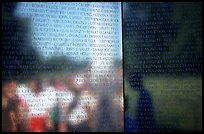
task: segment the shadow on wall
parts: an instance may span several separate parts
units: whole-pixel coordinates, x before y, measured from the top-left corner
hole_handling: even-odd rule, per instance
[[[152,103],[152,99],[151,95],[148,90],[145,89],[143,85],[143,82],[142,75],[138,73],[132,73],[128,74],[128,77],[130,85],[132,88],[134,90],[138,92],[139,92],[139,97],[136,103],[134,104],[137,104],[136,109],[136,115],[135,119],[132,119],[131,123],[133,124],[129,125],[127,124],[126,132],[127,131],[131,130],[129,131],[144,132],[151,132],[156,131],[156,127],[155,123],[153,106]],[[134,128],[129,128],[128,126],[134,126]],[[127,99],[126,102],[128,99],[127,97]]]

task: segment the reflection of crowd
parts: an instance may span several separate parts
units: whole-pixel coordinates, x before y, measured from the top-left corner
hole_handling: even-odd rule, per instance
[[[33,76],[38,68],[38,63],[40,59],[37,52],[31,46],[27,45],[27,37],[27,27],[27,22],[22,24],[19,22],[26,20],[16,17],[14,13],[17,3],[3,2],[2,8],[3,14],[3,38],[3,50],[2,78],[6,80],[2,80],[2,132],[14,132],[29,131],[33,132],[62,131],[98,131],[100,127],[105,130],[111,130],[101,127],[102,122],[95,123],[96,118],[95,115],[96,111],[100,111],[101,107],[99,102],[100,94],[96,93],[97,89],[89,84],[91,78],[87,77],[84,77],[84,74],[77,74],[69,75],[64,78],[41,79],[35,78]],[[23,79],[28,76],[33,78],[27,83],[22,84],[15,79],[6,79],[11,76],[19,76]],[[112,98],[103,99],[103,101],[110,102],[114,100],[119,100],[117,95],[123,96],[120,93],[111,92],[113,93]],[[121,106],[119,102],[113,101],[117,103],[111,103],[109,109],[113,109]],[[113,118],[122,117],[119,114]],[[109,83],[113,83],[114,80],[110,80]],[[115,118],[114,125],[117,120]]]
[[[89,83],[90,80],[87,74],[82,73],[80,74],[72,74],[62,78],[54,78],[47,80],[42,80],[38,78],[34,78],[25,84],[19,83],[15,80],[10,80],[3,82],[2,89],[2,127],[3,131],[22,132],[20,131],[41,132],[47,132],[51,131],[60,132],[66,131],[67,132],[94,131],[98,131],[97,127],[100,127],[100,122],[96,122],[95,112],[100,111],[101,103],[99,103],[99,97],[95,90]],[[117,92],[113,93],[112,98],[106,98],[112,101],[113,107],[111,106],[112,109],[117,109],[119,114],[115,114],[115,117],[110,117],[117,119],[113,123],[119,126],[114,131],[123,131],[123,118],[122,111],[123,107],[122,97],[122,86],[115,86],[121,89]],[[121,82],[115,82],[114,78],[112,83],[117,84],[122,84],[122,77],[120,78]],[[105,128],[101,128],[105,130]]]

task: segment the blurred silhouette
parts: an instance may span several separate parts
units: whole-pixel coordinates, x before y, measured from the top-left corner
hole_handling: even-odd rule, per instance
[[[91,108],[89,104],[91,104],[93,98],[92,97],[90,94],[90,90],[88,86],[87,88],[87,82],[86,78],[85,78],[83,73],[81,74],[77,74],[74,78],[73,85],[73,89],[75,93],[75,99],[71,105],[70,104],[69,110],[70,108],[68,120],[69,124],[70,131],[73,132],[89,132],[91,131],[91,127],[90,124],[91,120],[89,119],[91,112]]]
[[[62,100],[68,98],[69,100],[70,98],[70,96],[67,91],[66,93],[66,88],[67,88],[62,79],[60,79],[56,77],[55,78],[51,78],[50,82],[50,86],[52,86],[56,92],[56,104],[52,109],[50,114],[53,127],[53,130],[56,131],[62,131],[63,128],[63,131],[67,131],[66,126],[63,127],[59,125],[60,123],[60,116],[63,108],[66,103],[68,103],[67,101],[63,102]],[[66,98],[65,97],[63,96],[66,96]]]
[[[114,70],[112,71],[108,77],[104,77],[104,79],[99,83],[96,84],[98,84],[95,88],[97,95],[98,103],[96,111],[94,115],[95,121],[95,127],[94,131],[103,132],[124,131],[124,123],[120,123],[124,121],[122,110],[123,105],[121,99],[123,95],[122,85],[122,69],[119,67],[114,66],[112,69]],[[100,83],[102,86],[99,86]]]
[[[132,117],[131,116],[128,110],[129,105],[128,104],[129,98],[127,94],[125,97],[125,127],[124,131],[127,132],[137,132],[138,130],[137,126],[136,125],[135,119]]]
[[[123,108],[124,110],[123,103],[123,73],[122,65],[120,62],[119,65],[114,65],[112,77],[112,79],[110,80],[112,84],[111,87],[114,91],[112,92],[113,100],[113,111],[114,115],[112,117],[114,126],[113,126],[116,130],[114,131],[122,132],[120,131],[124,131],[124,115]]]
[[[148,90],[145,89],[143,85],[142,75],[138,73],[132,72],[129,75],[129,79],[130,85],[132,88],[134,90],[138,92],[139,92],[139,96],[138,100],[136,104],[137,104],[136,109],[136,127],[138,128],[138,132],[154,132],[152,131],[156,130],[155,123],[153,107],[152,102],[152,98]]]
[[[113,107],[112,101],[108,95],[106,95],[102,94],[104,95],[100,96],[99,102],[98,106],[100,106],[96,109],[98,110],[97,113],[97,117],[96,115],[97,121],[98,123],[96,127],[96,131],[101,132],[115,131],[115,128],[112,127],[113,123],[112,120],[112,116],[110,115],[114,115],[112,113],[111,107]]]
[[[66,79],[67,89],[66,94],[64,91],[63,93],[64,97],[60,99],[61,104],[60,108],[59,117],[58,131],[61,132],[86,132],[91,131],[92,119],[91,113],[92,115],[93,106],[91,106],[93,103],[93,97],[91,93],[90,87],[87,85],[87,81],[88,82],[84,76],[83,72],[82,74],[70,74]],[[67,102],[64,101],[64,105],[62,100],[67,98]]]
[[[20,100],[18,96],[16,95],[17,81],[15,78],[11,78],[11,79],[2,83],[2,132],[15,132],[22,131],[23,128],[22,123],[21,116],[21,112],[19,108],[20,102]]]

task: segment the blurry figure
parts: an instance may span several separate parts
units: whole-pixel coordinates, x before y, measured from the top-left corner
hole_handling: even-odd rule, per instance
[[[93,116],[89,115],[93,112],[91,112],[92,108],[90,104],[91,104],[93,99],[91,95],[90,96],[90,91],[87,87],[85,83],[85,79],[82,74],[81,74],[74,77],[72,77],[68,82],[71,92],[72,90],[73,96],[73,100],[70,105],[69,105],[64,109],[60,119],[61,123],[60,124],[60,131],[65,131],[66,129],[71,132],[86,132],[91,131],[91,117]]]
[[[20,108],[20,102],[19,98],[16,94],[17,80],[7,80],[2,82],[2,131],[5,132],[16,132],[21,131],[22,127],[21,125],[22,121],[20,117],[21,112],[19,108]]]
[[[70,125],[70,129],[73,133],[74,131],[81,132],[90,132],[91,130],[91,128],[92,120],[90,120],[92,111],[91,111],[93,107],[92,103],[94,100],[94,99],[91,95],[91,93],[89,87],[87,87],[87,79],[82,75],[84,74],[77,74],[73,81],[74,83],[73,89],[75,93],[75,99],[74,103],[70,106],[70,113],[68,119]]]
[[[42,81],[38,78],[33,78],[29,83],[29,88],[23,87],[21,89],[20,87],[18,92],[20,97],[21,95],[22,99],[24,99],[26,104],[28,107],[28,130],[26,131],[36,132],[40,132],[51,131],[53,128],[51,121],[50,116],[51,109],[55,106],[56,100],[56,94],[53,88],[44,88],[42,85]]]
[[[125,97],[125,126],[124,131],[127,132],[138,132],[138,130],[135,119],[132,117],[131,116],[129,113],[128,108],[129,107],[128,103],[129,99],[127,95]]]
[[[65,91],[67,87],[66,88],[66,84],[64,84],[64,83],[61,79],[57,78],[53,78],[52,80],[51,78],[51,85],[58,91]]]
[[[95,120],[94,120],[96,125],[94,131],[101,132],[103,132],[124,131],[124,127],[123,110],[122,111],[123,105],[123,101],[120,99],[123,99],[123,93],[122,74],[122,68],[120,69],[114,67],[110,69],[111,72],[107,76],[103,78],[103,80],[98,83],[96,83],[95,89],[97,94],[98,100],[97,108],[94,116]]]
[[[67,109],[72,102],[73,100],[73,92],[69,90],[70,87],[65,85],[63,81],[58,78],[53,78],[55,79],[51,79],[51,84],[54,88],[56,92],[56,102],[57,100],[56,106],[52,109],[51,116],[52,123],[54,127],[55,131],[63,132],[67,132],[69,130],[64,119],[59,119],[62,117],[60,116],[66,115],[66,113]]]
[[[124,131],[124,115],[123,108],[124,110],[123,101],[123,70],[121,66],[119,67],[115,67],[114,69],[113,78],[111,83],[114,84],[110,87],[114,88],[113,97],[114,97],[113,102],[114,100],[114,107],[113,109],[115,114],[114,115],[112,118],[114,118],[114,122],[116,130],[117,131]]]
[[[107,95],[103,95],[105,94],[101,95],[99,99],[99,103],[97,108],[96,123],[97,127],[96,125],[96,130],[94,131],[102,132],[115,131],[115,128],[111,125],[113,125],[113,123],[111,119],[112,119],[112,114],[113,116],[112,112],[113,104],[111,99],[112,98]]]
[[[135,91],[139,92],[139,98],[137,103],[135,104],[138,104],[136,111],[136,127],[138,128],[138,132],[152,132],[157,129],[155,129],[155,124],[154,113],[152,103],[152,99],[150,93],[144,88],[143,84],[142,75],[138,73],[133,73],[129,74],[129,79],[130,85]]]

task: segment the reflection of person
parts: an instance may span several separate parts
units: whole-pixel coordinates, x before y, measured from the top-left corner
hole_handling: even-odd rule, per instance
[[[61,80],[58,78],[56,78],[51,80],[51,84],[54,88],[56,92],[56,98],[57,103],[55,107],[53,108],[51,113],[53,125],[55,126],[55,131],[64,132],[70,131],[68,127],[65,119],[67,115],[66,114],[67,111],[69,106],[72,102],[74,97],[73,94],[73,92],[69,89],[70,87],[66,85],[62,79]]]
[[[20,131],[20,125],[21,121],[19,117],[20,112],[19,105],[19,101],[20,101],[17,95],[16,94],[17,81],[15,80],[9,80],[2,83],[2,131],[5,132],[15,132]]]
[[[115,126],[114,126],[117,132],[118,131],[123,131],[124,129],[123,108],[124,110],[123,103],[123,85],[122,81],[123,75],[123,71],[121,67],[117,68],[114,68],[114,73],[112,74],[113,80],[112,78],[111,83],[114,84],[110,86],[113,88],[115,88],[113,94],[113,107],[114,111],[113,109],[114,115],[112,117],[114,121]]]
[[[125,109],[125,130],[123,131],[128,132],[137,132],[138,130],[137,126],[136,125],[135,119],[132,117],[131,116],[128,110],[128,104],[129,98],[127,94],[125,97],[125,107],[124,105]]]
[[[56,100],[56,94],[53,88],[46,88],[42,87],[41,79],[35,78],[29,82],[29,88],[20,88],[18,92],[20,97],[24,99],[28,107],[28,131],[35,132],[44,132],[49,130],[52,128],[49,114],[51,109],[55,104]]]
[[[139,98],[137,104],[138,104],[136,108],[137,108],[136,111],[137,116],[136,117],[136,123],[139,132],[149,132],[155,129],[155,122],[153,113],[153,109],[151,96],[149,92],[144,87],[142,82],[142,78],[141,74],[137,73],[131,73],[129,76],[129,80],[130,84],[133,89],[134,90],[139,92]]]
[[[89,90],[86,90],[85,82],[85,78],[76,76],[74,79],[74,81],[70,80],[73,82],[72,84],[69,82],[72,86],[68,85],[70,86],[70,90],[72,90],[74,97],[72,102],[67,108],[65,113],[61,115],[61,121],[60,128],[62,131],[65,130],[66,126],[66,122],[68,126],[67,127],[69,131],[73,132],[75,131],[80,132],[84,131],[86,132],[91,131],[91,126],[88,124],[91,124],[89,119],[90,119],[91,116],[89,115],[91,112],[91,108],[89,104],[91,103],[92,98],[90,95],[90,94]]]

